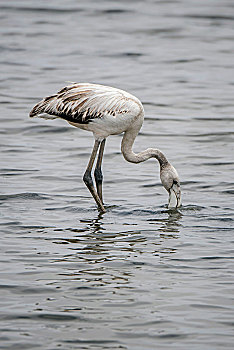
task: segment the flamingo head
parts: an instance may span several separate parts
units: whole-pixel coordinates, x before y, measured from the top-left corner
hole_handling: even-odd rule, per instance
[[[169,163],[168,162],[165,166],[161,167],[160,172],[160,176],[162,184],[169,194],[168,208],[178,208],[181,204],[181,195],[180,182],[178,174],[175,168]]]

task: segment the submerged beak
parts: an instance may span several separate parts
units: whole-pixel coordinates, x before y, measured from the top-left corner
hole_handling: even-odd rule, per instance
[[[168,208],[178,208],[181,204],[181,192],[179,184],[173,184],[171,188],[170,188],[168,192],[169,192],[169,197]]]

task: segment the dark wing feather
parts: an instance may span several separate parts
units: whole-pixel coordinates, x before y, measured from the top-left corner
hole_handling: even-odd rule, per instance
[[[30,117],[33,117],[37,115],[46,114],[62,118],[70,122],[82,124],[86,124],[96,118],[100,118],[107,114],[114,116],[117,114],[134,113],[139,112],[139,110],[143,108],[139,100],[133,96],[121,90],[115,88],[94,84],[85,83],[87,84],[74,84],[70,86],[67,86],[62,89],[56,94],[45,98],[33,107],[32,111],[30,113]]]

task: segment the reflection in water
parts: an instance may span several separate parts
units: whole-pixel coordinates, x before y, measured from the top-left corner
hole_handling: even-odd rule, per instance
[[[148,219],[149,223],[155,225],[154,230],[142,230],[144,229],[110,232],[108,229],[110,222],[106,222],[106,216],[99,214],[93,219],[86,219],[80,220],[80,224],[86,226],[82,228],[68,228],[64,230],[65,235],[53,241],[57,244],[66,243],[65,254],[58,260],[53,263],[63,262],[70,263],[59,275],[65,276],[70,280],[74,279],[87,286],[92,287],[114,284],[119,287],[123,284],[126,286],[130,281],[135,269],[147,269],[147,265],[151,266],[154,262],[154,257],[159,256],[163,259],[164,256],[176,252],[175,243],[169,243],[168,237],[177,239],[180,231],[182,214],[178,211],[171,211],[160,213],[163,217],[156,219]],[[72,234],[72,237],[67,237],[68,233]],[[73,264],[78,262],[78,266]]]
[[[181,219],[183,215],[177,210],[173,210],[168,212],[168,218],[165,219],[160,229],[160,231],[168,233],[174,233],[179,234],[180,232],[180,227],[182,226],[180,222]]]
[[[94,264],[99,263],[102,261],[112,261],[118,259],[126,258],[125,252],[129,255],[137,253],[143,253],[143,249],[153,240],[153,244],[161,246],[162,242],[159,237],[164,239],[171,238],[178,238],[182,226],[181,221],[183,214],[177,210],[169,210],[159,214],[158,213],[159,218],[151,218],[143,221],[155,226],[153,230],[145,230],[141,228],[141,225],[136,225],[140,228],[137,230],[134,222],[134,230],[118,231],[114,232],[107,229],[114,223],[110,222],[104,222],[104,214],[98,214],[94,219],[86,219],[80,220],[80,224],[85,226],[83,227],[63,229],[64,235],[52,240],[56,244],[69,244],[68,248],[70,253],[72,250],[75,254],[66,254],[66,257],[62,257],[67,261],[76,259],[82,259],[90,262],[88,264]]]
[[[161,227],[157,230],[161,232],[167,233],[167,237],[169,233],[170,235],[170,237],[174,235],[176,239],[178,234],[180,233],[180,229],[182,226],[182,224],[180,222],[183,216],[183,215],[180,211],[176,210],[168,210],[168,217],[164,218],[155,219],[151,219],[147,220],[148,222],[149,220],[150,224],[158,223],[156,224],[161,223]]]
[[[104,229],[102,225],[103,213],[98,213],[98,217],[92,220],[80,220],[81,223],[87,223],[89,227],[89,232],[95,234],[99,234],[103,233]]]

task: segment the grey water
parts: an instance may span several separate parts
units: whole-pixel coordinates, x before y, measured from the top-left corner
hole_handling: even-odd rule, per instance
[[[0,122],[1,175],[0,190],[0,349],[112,349],[151,350],[156,349],[201,350],[233,349],[234,337],[234,280],[233,276],[234,240],[234,7],[233,0],[97,1],[64,1],[0,0],[1,33],[0,40]],[[133,148],[137,152],[152,146],[161,149],[179,172],[182,186],[182,207],[174,212],[167,209],[167,194],[160,182],[158,165],[153,159],[138,165],[128,163],[123,159],[120,149],[122,135],[108,137],[104,158],[104,196],[108,211],[101,216],[82,179],[93,144],[93,134],[72,127],[63,120],[48,121],[28,118],[28,114],[35,103],[65,86],[69,81],[98,83],[118,87],[135,95],[143,102],[145,109],[145,121]]]

